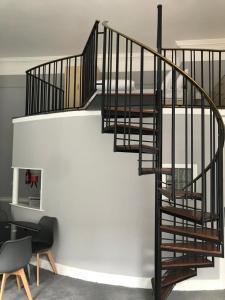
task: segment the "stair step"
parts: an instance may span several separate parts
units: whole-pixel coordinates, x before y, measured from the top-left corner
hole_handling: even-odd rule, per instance
[[[122,124],[117,124],[116,132],[120,134],[128,134],[139,135],[140,133],[140,126],[136,125]],[[152,135],[156,134],[157,130],[152,128],[143,127],[142,130],[141,129],[143,135]],[[105,133],[114,133],[115,127],[114,125],[110,125],[105,127],[104,130]]]
[[[167,243],[161,244],[161,250],[168,251],[178,252],[197,253],[206,255],[211,256],[221,256],[222,254],[221,250],[218,250],[216,246],[213,244],[208,243],[190,242],[182,243],[179,242],[175,243]]]
[[[198,200],[202,200],[202,194],[200,193],[195,192],[183,191],[178,190],[176,191],[175,192],[176,199],[185,199],[185,198]],[[167,189],[159,189],[162,194],[163,195],[168,198],[171,199],[172,197],[172,191]]]
[[[160,227],[161,231],[174,234],[178,234],[184,236],[188,236],[200,239],[215,241],[219,241],[219,234],[217,230],[209,228],[198,228],[179,226],[165,225],[161,225]]]
[[[199,211],[196,211],[187,209],[179,208],[171,206],[163,206],[162,208],[161,206],[161,211],[170,215],[183,219],[190,221],[192,221],[196,223],[201,224],[204,222],[210,222],[213,220],[217,220],[218,218],[218,216],[210,213],[203,213]]]
[[[162,263],[162,269],[166,269],[166,270],[170,269],[187,268],[193,268],[197,267],[198,268],[209,267],[213,267],[213,262],[204,257],[196,256],[189,256],[185,255],[176,258],[172,258],[167,260],[164,260]]]
[[[104,112],[104,116],[110,118],[115,118],[116,115],[119,118],[125,117],[138,118],[140,117],[140,111],[141,113],[140,107],[131,107],[133,108],[125,107],[119,107],[115,108],[115,107],[108,108],[110,109],[105,108]],[[145,117],[151,117],[155,116],[158,112],[156,109],[148,108],[144,108],[142,112],[144,118]]]
[[[159,169],[155,168],[143,168],[141,169],[141,173],[142,175],[151,174],[155,174],[157,173],[169,175],[172,173],[172,169],[170,168],[163,168]]]
[[[169,285],[165,287],[161,288],[161,299],[159,300],[166,300],[168,298],[172,291],[174,287],[174,284],[170,285]]]
[[[124,152],[139,153],[140,146],[138,145],[118,145],[115,147],[115,151],[120,152]],[[157,153],[157,148],[155,147],[150,146],[146,145],[142,145],[142,153],[154,154]]]
[[[171,284],[173,285],[169,285],[165,287],[161,287],[160,291],[161,290],[160,300],[166,300],[172,291],[175,285],[176,284]],[[152,278],[151,281],[152,285],[153,295],[155,295],[155,278]]]
[[[164,287],[172,285],[182,281],[193,277],[197,275],[197,271],[192,270],[190,269],[186,269],[188,270],[170,271],[166,272],[162,279],[161,286],[162,287]]]

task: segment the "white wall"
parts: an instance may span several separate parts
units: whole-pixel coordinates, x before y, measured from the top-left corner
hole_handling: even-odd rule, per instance
[[[43,214],[56,216],[58,220],[54,250],[60,271],[63,274],[89,280],[135,287],[151,287],[150,279],[154,274],[154,175],[139,177],[137,173],[137,154],[113,153],[113,135],[101,134],[100,129],[101,122],[99,112],[73,112],[24,118],[15,121],[14,128],[13,153],[13,165],[19,167],[44,168],[43,185],[43,204],[44,212],[33,211],[13,206],[13,214],[16,219],[35,221],[39,219]],[[223,270],[223,260],[216,259],[216,268],[200,270],[198,277],[177,285],[177,289],[202,289],[225,288],[221,278]],[[168,124],[170,117],[169,113],[165,118],[164,127],[164,142],[169,144],[170,132]],[[177,142],[176,162],[181,163],[184,152],[183,143]],[[182,140],[182,125],[184,120],[181,109],[176,121],[180,123],[180,141]],[[169,163],[170,155],[166,150],[164,154],[164,163]],[[195,115],[196,122],[200,115]]]
[[[58,225],[54,250],[57,262],[64,265],[100,272],[141,277],[147,277],[153,273],[154,219],[150,217],[154,210],[154,193],[153,176],[139,177],[137,173],[137,155],[133,154],[113,153],[113,135],[101,135],[101,125],[99,112],[98,115],[64,118],[20,123],[14,124],[13,159],[13,166],[43,168],[43,213],[30,211],[20,208],[13,208],[13,212],[16,219],[38,220],[42,214],[56,216],[58,220]]]

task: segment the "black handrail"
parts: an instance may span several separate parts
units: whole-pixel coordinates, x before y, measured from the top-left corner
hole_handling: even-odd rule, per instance
[[[215,79],[215,55],[218,55],[219,105],[221,105],[221,85],[220,81],[222,76],[221,61],[223,50],[163,49],[161,54],[161,42],[157,42],[159,52],[108,26],[107,22],[103,22],[104,33],[103,38],[102,95],[102,131],[114,133],[114,151],[127,151],[139,153],[139,175],[156,173],[156,224],[158,231],[156,238],[156,253],[160,252],[156,261],[156,276],[155,280],[156,298],[160,299],[161,281],[164,275],[162,267],[162,260],[166,258],[160,247],[162,241],[170,240],[176,243],[176,234],[170,239],[163,237],[159,226],[165,222],[172,222],[173,226],[179,225],[188,226],[183,220],[179,221],[175,216],[168,219],[164,218],[161,208],[164,204],[178,208],[193,210],[202,213],[202,219],[199,228],[206,228],[206,216],[210,216],[211,228],[218,230],[220,240],[218,244],[219,249],[224,252],[223,239],[223,166],[224,124],[221,116],[215,104],[213,86]],[[82,53],[42,64],[27,71],[27,90],[26,115],[61,111],[67,109],[79,109],[85,106],[96,90],[97,81],[98,37],[98,29],[99,21],[96,21]],[[181,191],[185,191],[183,200],[176,197],[176,190],[175,173],[177,153],[176,136],[177,123],[176,110],[177,106],[183,106],[185,111],[183,120],[184,124],[184,132],[183,136],[185,169],[185,183]],[[162,168],[164,139],[162,133],[164,115],[162,110],[166,107],[171,107],[171,139],[166,146],[171,156],[171,184],[166,183],[166,187],[171,193],[169,200],[163,199],[161,191],[165,186],[160,170]],[[139,50],[139,61],[137,65],[137,70],[140,76],[138,80],[139,89],[133,94],[133,52]],[[147,81],[153,86],[153,91],[149,93],[145,91],[144,86],[147,76],[145,71],[146,61],[150,61],[154,65],[153,78]],[[194,176],[194,148],[199,149],[200,153],[198,157],[200,168],[199,174]],[[204,57],[206,52],[209,57],[208,76],[210,84],[207,91],[205,84],[205,74]],[[187,63],[185,51],[191,51],[191,75],[186,72]],[[196,75],[196,51],[200,51],[200,79]],[[193,110],[195,107],[199,107],[200,121],[197,126]],[[119,92],[119,80],[124,82],[123,98]],[[181,66],[177,66],[178,51],[181,51],[182,61]],[[200,130],[199,139],[194,140],[194,130]],[[181,76],[182,82],[182,89],[178,92],[178,80]],[[171,87],[166,80],[169,70],[171,74]],[[196,91],[200,94],[199,102],[195,101]],[[167,58],[168,51],[172,51],[172,60]],[[191,180],[188,176],[188,169],[191,169]],[[124,79],[120,79],[122,75],[121,68],[124,72]],[[125,62],[121,64],[121,57],[125,58]],[[209,126],[205,126],[207,117]],[[201,202],[197,199],[201,193]],[[133,97],[138,95],[138,100]],[[206,150],[209,143],[209,151]],[[192,227],[197,228],[195,223]]]
[[[96,85],[98,73],[97,69],[98,49],[98,31],[99,21],[96,21],[92,29],[87,41],[81,54],[69,56],[41,64],[26,71],[26,115],[40,114],[41,113],[55,112],[70,109],[79,109],[85,106],[88,101],[96,91]]]
[[[224,102],[225,100],[221,98],[221,89],[222,79],[225,75],[224,64],[222,69],[222,63],[225,63],[225,57],[221,56],[225,54],[225,50],[218,49],[209,49],[187,48],[162,48],[162,55],[169,58],[173,63],[177,64],[179,59],[180,69],[181,67],[184,71],[187,67],[189,73],[194,80],[199,83],[204,90],[208,93],[210,97],[218,108],[224,108],[225,104]],[[195,98],[195,105],[200,106],[199,100]],[[196,92],[194,97],[197,98]],[[221,73],[223,68],[223,74]]]
[[[103,24],[104,27],[118,34],[122,37],[131,41],[135,44],[150,52],[151,53],[162,60],[162,61],[166,63],[171,67],[173,68],[180,74],[184,77],[191,82],[191,84],[197,88],[201,94],[203,94],[207,101],[210,105],[211,108],[216,115],[218,119],[218,121],[222,126],[224,132],[224,124],[221,116],[218,110],[213,101],[210,97],[205,91],[192,77],[179,67],[176,65],[171,61],[162,55],[161,55],[152,48],[132,38],[131,37],[111,28],[111,27],[107,25],[109,21],[104,21]]]
[[[155,278],[154,283],[156,299],[161,299],[161,282],[165,274],[162,266],[162,262],[168,254],[161,250],[161,243],[170,241],[175,244],[180,241],[184,242],[184,237],[178,239],[175,234],[170,238],[163,236],[160,229],[160,225],[169,223],[173,226],[179,226],[188,227],[190,222],[181,221],[175,216],[166,219],[160,208],[165,205],[185,209],[202,213],[201,224],[190,225],[194,228],[206,228],[206,221],[210,220],[210,228],[218,230],[219,238],[218,248],[224,253],[223,218],[223,184],[222,180],[224,135],[225,130],[223,120],[210,94],[205,91],[203,77],[198,82],[185,72],[185,64],[181,67],[177,66],[175,61],[170,60],[162,54],[126,35],[108,26],[108,22],[103,22],[104,31],[103,64],[103,95],[102,112],[103,120],[102,127],[104,132],[114,132],[114,150],[125,152],[139,152],[139,174],[156,174],[155,204],[156,208],[155,216],[156,220],[156,236],[155,243],[156,247],[155,254]],[[180,98],[185,111],[182,121],[184,125],[183,138],[184,149],[180,156],[184,157],[185,167],[185,179],[184,186],[178,191],[184,193],[182,198],[176,197],[177,189],[175,179],[175,170],[177,161],[177,127],[181,131],[176,114],[176,110],[179,105]],[[162,176],[158,175],[162,166],[158,161],[164,158],[157,154],[162,152],[164,146],[171,156],[171,184],[165,186]],[[171,128],[170,139],[165,146],[165,140],[161,135],[162,123],[159,118],[164,118],[163,108],[171,106]],[[146,61],[150,61],[154,64],[153,89],[153,98],[152,103],[148,93],[144,89],[144,81],[147,76],[145,70]],[[140,73],[140,77],[137,81],[138,87],[139,101],[135,101],[131,90],[133,71],[133,51],[134,47],[140,58],[135,70]],[[124,75],[124,98],[119,98],[119,71]],[[168,189],[169,199],[163,199],[158,190]],[[165,78],[169,68],[172,76],[171,88]],[[193,95],[197,90],[200,96],[200,103],[196,105]],[[200,169],[199,174],[194,174],[194,164],[197,159]],[[178,80],[181,75],[182,82],[182,90],[178,92]],[[194,109],[198,105],[199,118],[195,119]],[[195,130],[199,130],[199,139],[195,138]],[[191,180],[188,176],[188,169],[191,169]],[[124,61],[124,48],[125,50],[125,62],[120,62],[122,56]],[[157,135],[151,139],[150,131]],[[139,129],[139,136],[136,138],[136,128]],[[196,148],[200,153],[196,156]],[[200,70],[203,74],[203,64]],[[153,117],[150,121],[146,117]],[[140,121],[136,120],[138,114]],[[200,58],[203,59],[203,51]],[[190,241],[187,236],[185,240]],[[173,257],[177,257],[175,252]]]

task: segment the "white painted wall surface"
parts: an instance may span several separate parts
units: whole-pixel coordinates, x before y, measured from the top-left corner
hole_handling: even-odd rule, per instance
[[[134,287],[151,288],[150,279],[154,273],[154,176],[145,176],[139,177],[137,173],[137,154],[113,153],[113,135],[101,134],[100,129],[101,122],[99,112],[75,112],[39,117],[31,117],[15,120],[14,127],[13,154],[13,166],[37,166],[44,169],[45,177],[43,184],[43,206],[44,212],[32,211],[17,207],[13,207],[13,214],[16,219],[32,221],[38,220],[43,215],[57,216],[58,224],[56,232],[54,250],[60,273],[74,277],[99,282]],[[183,290],[225,288],[224,273],[224,259],[216,259],[216,268],[200,270],[198,277],[177,285],[176,288]],[[178,146],[178,163],[182,162],[183,149],[182,142]],[[177,122],[183,122],[182,109],[177,117]],[[164,137],[169,139],[169,132]],[[170,111],[168,110],[168,118],[170,118]],[[165,153],[164,158],[169,160]],[[200,118],[197,113],[196,118]],[[167,126],[165,121],[163,126]]]

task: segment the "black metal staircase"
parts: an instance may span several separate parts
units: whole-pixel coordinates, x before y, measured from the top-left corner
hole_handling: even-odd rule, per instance
[[[214,267],[214,258],[224,256],[223,194],[223,162],[224,126],[222,118],[215,104],[213,87],[215,80],[215,51],[210,50],[205,54],[204,50],[190,50],[161,49],[161,42],[158,40],[158,51],[147,46],[108,26],[107,22],[103,23],[104,32],[98,33],[98,22],[96,22],[82,54],[47,63],[27,71],[27,115],[84,108],[97,88],[98,35],[103,36],[103,65],[101,69],[102,101],[102,132],[114,134],[114,151],[119,152],[137,153],[139,175],[155,174],[155,198],[148,201],[155,201],[155,276],[152,281],[155,300],[165,300],[176,284],[197,275],[198,268]],[[181,163],[183,170],[182,185],[177,182],[177,168]],[[200,68],[196,61],[196,51],[200,51]],[[79,78],[80,92],[76,95],[76,83]],[[222,105],[221,95],[218,95],[218,105]],[[158,33],[160,37],[162,29],[159,21]],[[206,68],[204,61],[205,56],[209,57]],[[219,81],[222,75],[220,63],[219,72]],[[72,97],[70,91],[70,86],[74,87]],[[178,50],[181,58],[178,65]],[[161,6],[159,6],[159,16],[161,16]],[[134,76],[136,89],[133,88]],[[206,76],[208,84],[205,90]],[[122,80],[123,89],[119,88]],[[218,89],[221,94],[221,84]],[[185,69],[189,66],[189,72]],[[172,57],[167,53],[172,53]]]
[[[109,27],[107,23],[104,23],[104,55],[105,59],[103,65],[103,99],[102,114],[103,118],[102,129],[104,133],[114,133],[114,151],[138,153],[139,175],[155,174],[155,277],[152,281],[155,299],[166,299],[176,283],[197,276],[197,268],[214,267],[214,257],[222,257],[224,253],[223,218],[223,158],[224,128],[223,121],[212,99],[200,85],[181,68],[158,52]],[[138,104],[132,102],[131,80],[134,72],[132,68],[134,64],[133,55],[135,48],[135,58],[139,52],[139,72],[140,76],[138,86],[140,100]],[[153,66],[152,91],[155,101],[148,104],[144,87],[148,70],[146,66],[151,61]],[[176,164],[181,161],[183,165],[183,187],[177,187],[176,176]],[[118,87],[119,75],[122,71],[124,75],[124,101],[119,100],[119,92]],[[170,137],[166,139],[163,128],[170,127]],[[177,153],[181,142],[184,150],[182,153]],[[166,77],[171,72],[171,80],[170,87]],[[110,89],[112,80],[115,80],[115,90]],[[125,48],[125,63],[120,54]],[[179,117],[179,107],[182,103],[182,118]],[[196,93],[200,96],[199,102],[194,102]],[[194,167],[197,166],[198,174],[194,174]],[[115,65],[115,74],[112,73],[112,65]],[[182,88],[179,87],[178,81],[182,81]],[[165,168],[163,162],[168,163]],[[164,180],[169,176],[169,181]],[[178,141],[178,136],[182,137]]]

